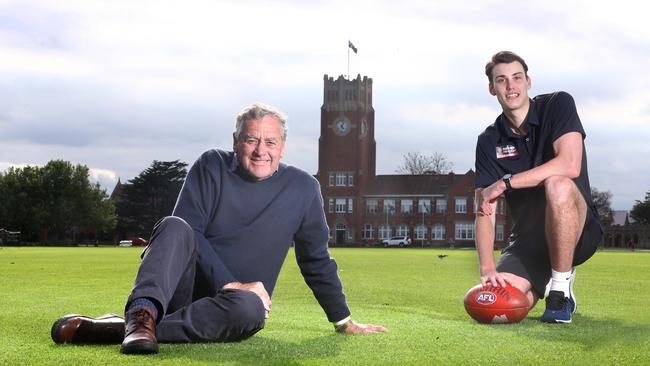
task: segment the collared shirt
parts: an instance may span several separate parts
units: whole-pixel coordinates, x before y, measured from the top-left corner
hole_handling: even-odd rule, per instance
[[[572,97],[566,92],[556,92],[556,93],[540,95],[530,100],[530,105],[527,117],[528,131],[525,135],[519,135],[513,132],[506,116],[502,113],[478,138],[476,150],[476,171],[475,186],[485,188],[501,178],[507,173],[514,174],[529,170],[546,162],[555,157],[553,143],[564,134],[571,132],[579,132],[584,139],[586,135],[576,109],[575,103]],[[539,213],[529,213],[531,200],[544,200],[543,187],[535,187],[526,189],[516,189],[506,194],[506,199],[510,208],[515,224],[524,216],[531,218],[535,215],[534,219],[539,218]],[[587,160],[583,142],[583,149],[581,169],[580,175],[574,180],[588,205],[592,205],[589,181],[587,171]]]

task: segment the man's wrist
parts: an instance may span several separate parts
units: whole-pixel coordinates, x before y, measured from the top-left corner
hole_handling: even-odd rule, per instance
[[[334,327],[337,332],[344,332],[347,328],[353,324],[353,320],[352,320],[351,316],[347,316],[347,317],[341,320],[336,322],[332,322],[332,323]]]
[[[508,192],[513,190],[511,183],[512,174],[506,174],[502,177],[502,181],[504,185],[504,187],[503,191]]]

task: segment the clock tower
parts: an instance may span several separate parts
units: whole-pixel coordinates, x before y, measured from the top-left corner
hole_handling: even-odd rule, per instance
[[[372,106],[372,79],[358,75],[353,81],[340,76],[336,80],[324,75],[324,98],[321,110],[321,131],[319,141],[319,163],[317,177],[321,185],[328,224],[330,228],[331,243],[358,242],[361,233],[354,231],[362,225],[363,213],[362,196],[367,186],[375,178],[375,164],[376,144],[374,138],[374,110]]]

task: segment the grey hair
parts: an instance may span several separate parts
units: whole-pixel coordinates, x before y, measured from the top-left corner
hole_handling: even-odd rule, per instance
[[[237,116],[234,134],[238,140],[244,128],[244,123],[250,120],[254,120],[261,119],[266,116],[271,116],[275,118],[280,122],[281,132],[281,137],[283,141],[286,141],[288,128],[286,115],[278,109],[269,105],[261,103],[254,103],[243,108]]]

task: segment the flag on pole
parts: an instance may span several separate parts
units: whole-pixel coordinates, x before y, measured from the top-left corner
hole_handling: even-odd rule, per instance
[[[351,48],[356,55],[358,53],[357,48],[353,45],[351,41],[349,41],[349,48]]]

